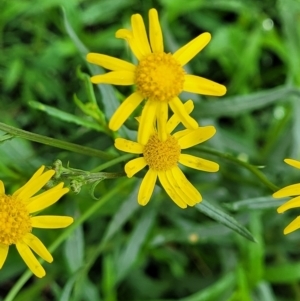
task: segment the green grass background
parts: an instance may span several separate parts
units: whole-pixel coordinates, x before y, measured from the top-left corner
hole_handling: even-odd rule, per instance
[[[119,156],[113,145],[114,135],[106,130],[102,114],[97,111],[91,90],[86,84],[83,73],[92,74],[100,71],[87,64],[84,58],[87,51],[97,52],[129,60],[134,58],[124,41],[114,38],[115,30],[129,27],[132,13],[140,13],[148,23],[148,11],[152,6],[158,10],[167,51],[173,52],[201,33],[207,31],[212,34],[212,42],[187,65],[188,72],[216,81],[227,86],[229,92],[222,98],[205,97],[183,93],[181,98],[195,100],[195,108],[192,114],[203,125],[215,125],[218,133],[208,142],[193,149],[190,153],[220,163],[220,172],[211,174],[184,168],[188,177],[214,209],[210,210],[201,206],[184,210],[179,209],[158,186],[149,204],[145,207],[138,206],[136,198],[141,175],[130,180],[124,177],[102,181],[94,190],[97,200],[90,195],[91,185],[84,185],[78,194],[71,192],[58,203],[43,212],[51,214],[67,214],[75,217],[77,223],[68,229],[34,231],[46,245],[53,248],[54,263],[44,264],[47,274],[42,280],[32,277],[13,246],[0,273],[0,299],[22,301],[28,300],[121,301],[174,301],[300,301],[300,230],[284,237],[283,230],[297,215],[298,208],[278,216],[275,208],[285,201],[272,199],[274,185],[280,188],[300,181],[300,172],[284,163],[283,158],[300,159],[300,0],[155,0],[151,1],[125,0],[52,0],[36,1],[0,0],[0,122],[31,132],[103,151],[112,156]],[[0,158],[0,176],[10,193],[22,185],[41,164],[49,166],[58,158],[66,166],[87,171],[101,170],[106,163],[106,172],[121,172],[125,162],[111,163],[111,159],[90,156],[19,138],[10,138],[1,131]],[[99,109],[107,116],[111,116],[112,108],[132,92],[132,87],[93,86]],[[122,136],[133,134],[136,124],[132,117],[121,131]],[[246,228],[250,231],[256,242],[245,239]],[[83,104],[81,109],[74,101],[74,93]],[[230,228],[223,223],[228,216],[232,217]],[[213,211],[222,214],[214,218],[206,216]]]

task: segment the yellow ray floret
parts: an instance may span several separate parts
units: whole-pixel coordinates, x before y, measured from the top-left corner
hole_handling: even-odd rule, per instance
[[[211,39],[211,35],[207,32],[198,36],[172,54],[164,52],[163,37],[156,9],[149,9],[149,35],[148,37],[142,17],[138,13],[131,16],[131,30],[125,29],[121,29],[116,32],[116,37],[127,41],[132,51],[138,60],[137,65],[112,57],[103,54],[91,53],[87,54],[87,61],[91,63],[99,65],[111,71],[105,74],[97,75],[91,77],[91,81],[96,84],[136,85],[136,91],[125,100],[113,115],[109,123],[109,128],[115,131],[119,129],[126,120],[144,99],[147,101],[142,112],[138,134],[138,140],[145,145],[147,138],[153,123],[159,116],[168,114],[168,105],[179,118],[179,121],[183,123],[186,128],[192,129],[196,129],[198,126],[197,122],[183,109],[183,105],[181,101],[178,97],[181,92],[185,91],[200,94],[218,96],[226,94],[226,87],[204,78],[186,73],[183,67],[207,45]],[[166,106],[160,106],[163,102]]]
[[[32,217],[31,214],[50,206],[59,200],[65,194],[70,190],[68,188],[64,188],[62,183],[44,192],[34,196],[51,178],[56,173],[52,170],[44,172],[44,166],[41,166],[28,182],[11,195],[6,195],[4,185],[0,180],[0,269],[1,269],[8,255],[9,246],[14,244],[22,258],[34,275],[40,278],[45,276],[45,271],[33,253],[33,251],[47,262],[53,262],[52,256],[43,243],[32,233],[32,228],[65,228],[73,222],[73,218],[68,216],[36,216]]]
[[[169,120],[164,127],[160,127],[159,121],[156,130],[153,126],[145,144],[140,141],[135,142],[120,138],[115,139],[115,147],[125,152],[136,154],[140,154],[141,156],[130,161],[125,166],[125,171],[128,177],[131,177],[148,165],[148,170],[141,183],[138,195],[138,203],[144,206],[149,202],[158,178],[163,188],[173,201],[181,208],[185,208],[188,206],[193,206],[201,201],[202,197],[198,191],[187,179],[177,164],[179,163],[198,170],[209,172],[214,172],[218,171],[219,167],[217,163],[190,155],[181,153],[183,150],[203,142],[211,138],[217,132],[213,126],[199,127],[195,129],[188,129],[171,134],[171,131],[176,127],[179,122],[178,116],[174,115]],[[194,107],[189,100],[184,107],[188,113]],[[163,140],[161,137],[167,137]],[[162,129],[165,131],[163,134]]]
[[[273,196],[274,198],[278,198],[295,196],[295,197],[285,203],[278,208],[277,211],[278,213],[282,213],[289,209],[296,208],[300,207],[300,183],[290,185],[283,188],[274,193]],[[289,224],[284,230],[284,234],[288,234],[300,228],[300,216],[299,216]],[[299,161],[292,159],[285,159],[284,162],[296,168],[300,169],[300,161]]]

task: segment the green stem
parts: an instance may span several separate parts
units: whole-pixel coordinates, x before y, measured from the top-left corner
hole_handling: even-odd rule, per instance
[[[127,161],[135,157],[137,155],[131,154],[127,154],[118,157],[105,163],[100,165],[92,170],[92,172],[99,172],[107,168],[117,164],[124,161]]]
[[[33,133],[13,127],[0,122],[0,130],[1,130],[13,136],[22,138],[31,141],[46,145],[50,145],[50,146],[66,150],[85,155],[99,158],[108,160],[116,157],[106,153],[102,151],[91,148],[68,142],[56,139],[41,135]]]
[[[197,149],[203,152],[217,156],[228,160],[244,167],[254,174],[255,176],[259,178],[262,183],[270,189],[270,190],[275,191],[279,190],[279,188],[267,179],[267,177],[254,166],[246,162],[242,161],[231,155],[227,153],[222,153],[212,149],[204,147],[198,147]]]
[[[100,200],[90,207],[70,226],[62,233],[58,237],[50,246],[48,249],[50,253],[53,253],[71,234],[77,227],[85,221],[110,200],[114,197],[129,185],[133,182],[127,179],[126,180],[119,182],[118,186],[114,189],[110,191],[105,195]],[[19,279],[14,285],[8,294],[3,301],[13,301],[16,296],[28,279],[31,277],[32,273],[30,270],[27,270]],[[45,261],[40,260],[41,263]]]

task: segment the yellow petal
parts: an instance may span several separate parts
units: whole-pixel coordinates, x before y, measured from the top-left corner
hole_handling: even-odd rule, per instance
[[[202,197],[198,190],[189,182],[182,171],[178,167],[174,167],[173,169],[172,167],[172,171],[174,178],[176,178],[178,185],[184,190],[185,190],[188,195],[197,203],[201,202],[202,201]]]
[[[186,74],[183,89],[184,91],[199,94],[215,96],[221,96],[225,94],[227,90],[225,86],[217,83],[213,81],[197,76],[188,74]]]
[[[45,166],[41,166],[34,174],[29,180],[26,184],[21,187],[16,191],[14,192],[13,196],[17,196],[22,190],[26,188],[26,186],[30,186],[33,181],[41,175],[42,175],[42,174],[44,170]]]
[[[172,171],[171,170],[167,170],[166,172],[166,176],[170,184],[174,190],[185,203],[189,206],[194,206],[197,202],[184,190],[179,185],[177,180],[173,175]]]
[[[164,50],[163,42],[163,38],[160,23],[158,18],[158,14],[156,10],[156,9],[150,9],[149,12],[149,34],[151,46],[153,52],[163,52]]]
[[[144,57],[145,56],[151,53],[151,51],[146,31],[144,23],[142,18],[140,14],[133,14],[131,18],[131,23],[133,35],[134,39],[138,45],[141,53]]]
[[[185,136],[190,133],[194,132],[194,129],[186,129],[184,130],[178,131],[173,134],[172,136],[178,140],[179,139],[184,136]]]
[[[86,57],[87,61],[94,64],[99,65],[109,70],[115,70],[113,71],[120,70],[132,72],[135,72],[136,66],[126,61],[116,58],[106,55],[95,53],[88,53]]]
[[[115,140],[115,144],[114,144],[116,148],[122,151],[134,154],[142,154],[143,152],[144,146],[136,142],[131,141],[126,139],[120,138],[116,138]]]
[[[157,178],[157,172],[151,169],[149,169],[142,181],[139,191],[138,196],[138,203],[143,206],[145,206],[149,201],[152,195],[155,185]]]
[[[64,195],[69,192],[69,188],[63,188],[61,187],[65,184],[64,183],[60,183],[55,187],[44,192],[33,198],[32,198],[31,202],[27,205],[27,209],[29,213],[33,213],[44,209],[50,206],[55,203]]]
[[[158,177],[164,189],[169,196],[177,205],[178,206],[183,209],[187,207],[187,204],[185,203],[174,189],[172,185],[170,184],[165,172],[161,171],[159,172],[158,173]]]
[[[134,54],[138,60],[142,60],[140,59],[144,56],[143,55],[136,40],[134,38],[132,31],[130,31],[126,29],[121,29],[117,31],[115,36],[118,38],[119,38],[123,39],[127,41],[131,50]]]
[[[168,112],[168,106],[167,102],[160,102],[158,106],[156,114],[157,116],[157,122],[158,138],[162,141],[166,141],[168,136],[167,128]]]
[[[25,184],[22,190],[17,194],[18,198],[19,198],[25,202],[42,188],[52,177],[55,173],[55,171],[53,170],[49,170],[38,177],[36,178],[32,181],[31,180]],[[12,195],[15,196],[16,196],[16,192]]]
[[[0,243],[0,269],[2,268],[3,264],[4,264],[8,254],[9,246],[7,245],[3,245],[5,244]]]
[[[169,119],[167,123],[167,132],[170,133],[179,125],[180,121],[180,119],[178,115],[177,114],[173,114]],[[189,114],[193,111],[194,107],[194,104],[192,100],[188,100],[183,106],[188,115]]]
[[[300,169],[300,161],[292,159],[284,159],[284,162],[296,168]]]
[[[126,86],[129,85],[133,85],[135,81],[135,77],[134,72],[130,71],[112,71],[107,73],[93,76],[91,78],[91,82],[95,84],[109,84]]]
[[[286,235],[300,228],[300,216],[299,216],[291,222],[284,230],[284,234]]]
[[[0,195],[3,194],[5,194],[5,188],[4,184],[0,179]]]
[[[51,216],[37,216],[31,217],[31,219],[32,227],[39,228],[55,229],[58,228],[64,228],[68,226],[73,223],[74,219],[72,217],[66,216],[55,216],[49,215]]]
[[[219,165],[216,163],[212,161],[186,154],[180,154],[179,158],[179,162],[184,165],[191,168],[208,172],[215,172],[219,170]]]
[[[126,99],[123,102],[114,113],[109,122],[109,128],[114,131],[118,130],[128,118],[132,113],[139,105],[143,100],[143,96],[138,92],[134,92]]]
[[[282,213],[289,209],[300,207],[300,196],[293,198],[285,203],[279,207],[277,208],[277,212],[280,213]]]
[[[28,233],[24,236],[23,241],[26,245],[27,245],[38,255],[46,261],[50,263],[53,261],[53,257],[41,241],[34,235],[30,233]]]
[[[178,139],[178,142],[181,148],[182,149],[184,149],[194,146],[207,140],[211,138],[216,132],[216,130],[214,126],[207,126],[203,127],[199,127],[195,130],[191,131],[185,135]]]
[[[145,105],[142,111],[142,113],[138,130],[138,136],[137,141],[141,144],[145,146],[153,132],[153,125],[155,120],[157,108],[160,102],[156,101],[150,101],[148,100]]]
[[[41,278],[45,276],[46,274],[44,269],[37,259],[36,258],[30,249],[25,243],[21,242],[20,242],[16,244],[16,247],[19,253],[22,258],[34,275],[35,275],[39,278]]]
[[[178,97],[174,97],[169,103],[170,107],[174,114],[176,114],[182,123],[186,128],[195,129],[199,126],[198,125],[197,121],[190,116],[185,109],[183,104],[179,98]]]
[[[186,64],[197,54],[208,44],[211,39],[211,37],[210,33],[206,32],[198,36],[182,47],[176,51],[173,55],[174,58],[183,66]]]
[[[127,175],[128,178],[130,178],[146,166],[147,164],[143,156],[138,158],[134,159],[128,162],[125,166],[125,171]]]
[[[300,195],[300,183],[296,184],[295,184],[287,186],[279,190],[273,194],[273,197],[276,198],[280,198],[290,196]]]

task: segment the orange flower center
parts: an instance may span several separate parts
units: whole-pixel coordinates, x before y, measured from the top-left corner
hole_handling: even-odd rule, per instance
[[[163,52],[161,53],[152,53],[140,60],[139,64],[137,66],[135,76],[135,82],[137,86],[137,90],[141,92],[144,97],[150,100],[161,101],[169,101],[180,94],[183,90],[184,78],[185,73],[184,70],[179,63],[173,57],[170,53],[167,54]]]
[[[32,229],[31,222],[31,218],[25,204],[15,197],[2,194],[0,197],[0,243],[7,245],[15,244],[21,241],[25,234],[29,233]]]
[[[181,151],[180,147],[177,141],[173,136],[169,136],[165,141],[161,141],[156,133],[149,138],[149,142],[145,145],[143,153],[145,159],[150,168],[157,171],[164,171],[169,170],[173,167],[177,165]]]

